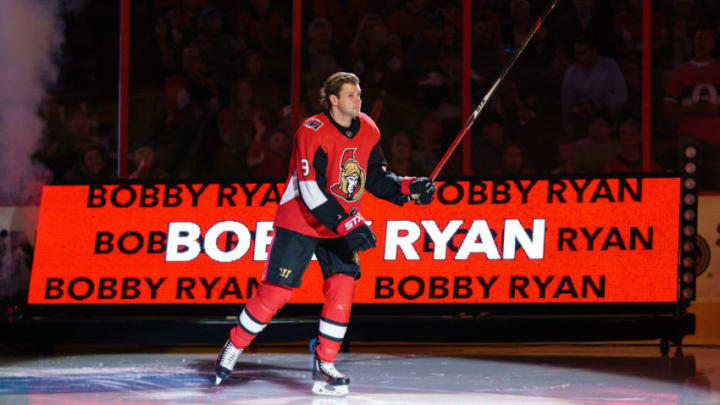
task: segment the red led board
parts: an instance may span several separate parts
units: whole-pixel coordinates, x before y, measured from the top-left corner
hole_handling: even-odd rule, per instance
[[[627,178],[540,178],[536,179],[440,182],[437,197],[431,205],[398,207],[366,194],[361,211],[377,236],[378,248],[359,253],[362,275],[357,286],[355,303],[480,303],[491,304],[566,303],[651,303],[676,301],[680,196],[679,177],[635,177]],[[257,289],[273,234],[272,220],[285,185],[273,183],[227,183],[223,184],[128,184],[45,186],[43,193],[29,296],[29,304],[241,304]],[[322,275],[315,260],[304,274],[303,285],[294,292],[291,303],[322,303]]]

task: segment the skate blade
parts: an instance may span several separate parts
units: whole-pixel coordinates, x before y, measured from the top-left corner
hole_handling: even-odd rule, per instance
[[[221,385],[220,384],[223,380],[219,377],[216,376],[215,383],[216,387],[217,385]]]
[[[315,381],[312,388],[312,392],[319,395],[334,396],[343,396],[348,395],[349,391],[349,385],[333,386],[324,382],[319,381]]]

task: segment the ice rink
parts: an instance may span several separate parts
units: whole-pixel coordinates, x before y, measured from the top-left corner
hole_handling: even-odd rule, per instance
[[[337,367],[351,378],[350,394],[342,399],[311,394],[310,356],[302,345],[252,348],[242,355],[231,379],[223,386],[213,386],[216,348],[90,348],[74,347],[55,349],[52,354],[32,354],[25,350],[3,346],[0,361],[0,404],[292,404],[444,404],[463,405],[472,403],[501,404],[720,404],[720,346],[685,347],[680,357],[673,347],[669,356],[661,357],[657,344],[495,344],[444,346],[420,345],[356,345],[338,358]]]

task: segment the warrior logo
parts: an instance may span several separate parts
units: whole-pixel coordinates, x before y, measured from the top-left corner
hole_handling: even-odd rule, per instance
[[[365,172],[354,158],[355,148],[345,149],[340,160],[340,175],[339,182],[333,185],[330,190],[336,195],[350,202],[358,200],[361,196],[364,189],[366,178]]]

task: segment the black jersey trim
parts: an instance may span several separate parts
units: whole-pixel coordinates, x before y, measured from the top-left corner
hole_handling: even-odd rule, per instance
[[[358,117],[354,117],[351,121],[350,127],[345,127],[336,122],[331,115],[329,111],[325,111],[324,113],[340,133],[347,138],[352,139],[359,132],[360,126],[360,121]]]

